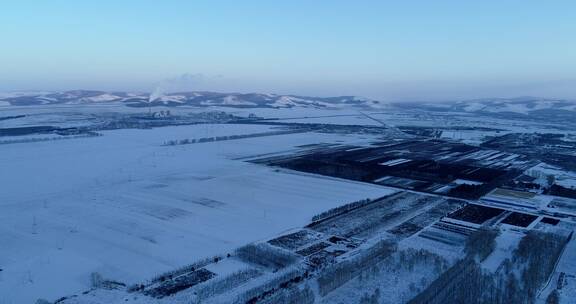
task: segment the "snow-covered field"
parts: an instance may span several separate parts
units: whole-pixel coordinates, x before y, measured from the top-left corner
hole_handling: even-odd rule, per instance
[[[365,146],[384,139],[365,133],[351,134],[315,133],[306,128],[282,135],[270,133],[287,130],[286,126],[236,124],[199,124],[148,129],[95,130],[104,136],[81,138],[50,133],[0,137],[0,178],[0,303],[32,303],[40,297],[50,300],[84,291],[91,287],[91,274],[96,272],[106,279],[131,284],[146,281],[157,275],[217,254],[223,255],[250,242],[269,239],[309,224],[312,216],[353,201],[384,196],[399,191],[386,187],[268,167],[245,160],[291,153],[304,148],[321,147],[321,143]],[[208,111],[221,111],[240,117],[257,116],[283,123],[310,123],[377,126],[409,126],[442,130],[441,138],[478,145],[485,137],[524,132],[559,133],[575,136],[576,132],[563,126],[533,121],[519,121],[476,115],[471,113],[375,110],[294,108],[230,108],[215,106]],[[146,115],[148,109],[126,107],[116,103],[82,105],[20,106],[1,107],[0,128],[36,126],[74,127],[95,125],[129,116]],[[383,266],[368,280],[356,278],[324,300],[334,302],[362,297],[366,285],[370,294],[378,288],[383,300],[397,302],[415,295],[440,274],[438,268],[424,262],[414,271],[393,264]],[[558,211],[573,215],[573,202],[541,194],[525,197],[501,190],[487,195],[481,203],[525,212]],[[461,257],[463,244],[447,245],[420,236],[401,241],[402,249],[421,249],[442,257],[447,266]],[[497,240],[496,250],[482,266],[493,272],[509,254],[523,232],[520,228],[502,225],[507,230]],[[568,187],[573,186],[576,174],[548,165],[542,164],[525,171],[544,186],[548,175],[554,175],[556,183]],[[167,146],[167,141],[174,141],[265,133],[269,136]],[[169,111],[176,117],[189,117],[206,112],[206,108],[184,106],[176,108],[156,107],[153,111]],[[219,275],[246,267],[232,258],[207,268]],[[95,291],[100,303],[117,291]],[[478,156],[489,160],[501,154],[482,150]],[[13,142],[54,137],[68,139],[20,143]],[[411,214],[404,212],[395,221],[405,220]],[[566,254],[561,264],[572,269]],[[457,180],[454,184],[472,184],[466,180]],[[124,301],[124,294],[113,296],[118,301]],[[565,290],[564,297],[574,294],[570,288]],[[560,207],[550,209],[551,202]]]
[[[160,146],[165,140],[225,135],[260,133],[271,130],[268,126],[246,125],[195,125],[144,130],[123,130],[107,131],[100,137],[57,141],[2,145],[0,155],[0,303],[33,303],[38,297],[53,300],[61,296],[87,290],[90,286],[90,273],[97,272],[106,278],[130,284],[141,281],[204,257],[223,253],[249,242],[273,236],[290,228],[302,226],[315,214],[351,201],[390,194],[393,190],[384,187],[282,171],[238,160],[247,156],[293,150],[295,146],[323,142],[366,143],[365,139],[346,135],[304,133],[178,146]]]
[[[542,185],[546,185],[547,181],[547,177],[550,175],[554,176],[555,182],[557,184],[569,188],[576,187],[576,172],[566,171],[552,165],[542,163],[529,169],[526,173],[531,176],[536,178],[535,182]]]

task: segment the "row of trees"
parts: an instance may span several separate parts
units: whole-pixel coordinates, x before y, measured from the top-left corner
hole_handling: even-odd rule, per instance
[[[373,246],[365,250],[360,254],[356,256],[353,260],[346,261],[336,264],[324,270],[317,279],[320,295],[325,296],[332,291],[348,282],[362,273],[362,271],[371,267],[397,250],[397,244],[387,240],[383,240],[378,242]]]
[[[470,235],[467,240],[465,247],[465,251],[468,256],[472,258],[476,259],[481,262],[487,258],[493,251],[496,247],[496,238],[501,231],[497,228],[482,227]]]
[[[291,267],[280,273],[264,283],[248,290],[237,296],[233,303],[238,304],[243,304],[247,303],[251,304],[258,303],[263,303],[268,299],[273,299],[278,292],[282,292],[288,289],[295,287],[307,277],[307,272],[299,267]]]
[[[224,293],[235,288],[252,279],[262,275],[262,272],[256,269],[250,268],[240,270],[229,275],[219,279],[215,279],[208,282],[204,285],[199,287],[195,292],[197,302],[201,302],[207,299]]]
[[[202,259],[195,262],[191,264],[183,266],[174,270],[160,274],[147,281],[148,282],[136,284],[129,286],[128,291],[130,292],[141,291],[150,286],[156,284],[160,284],[166,281],[171,280],[176,277],[195,271],[212,263],[218,262],[224,258],[218,255],[211,257]]]
[[[266,243],[260,243],[258,244],[251,244],[241,247],[236,250],[236,255],[242,260],[249,263],[276,270],[284,268],[296,262],[300,257],[290,252],[270,245]]]
[[[298,129],[296,130],[276,131],[251,134],[237,135],[220,136],[212,137],[207,137],[196,139],[189,139],[171,140],[165,141],[163,145],[166,146],[185,145],[189,144],[210,142],[232,140],[259,137],[270,136],[285,135],[283,134],[301,133],[303,130]]]
[[[467,246],[468,256],[443,274],[424,291],[409,302],[411,304],[425,303],[429,304],[440,303],[471,303],[486,304],[490,303],[503,304],[507,303],[530,304],[534,303],[537,293],[551,274],[563,248],[566,243],[566,238],[555,234],[533,231],[528,232],[520,241],[511,258],[505,260],[499,270],[494,273],[483,269],[480,264],[478,257],[486,256],[488,249],[478,249],[482,246],[493,247],[489,237],[494,233],[486,230],[481,232]]]
[[[347,297],[347,303],[357,303],[374,304],[383,302],[388,303],[402,303],[428,286],[430,281],[435,277],[447,270],[449,266],[447,260],[441,256],[424,249],[407,248],[395,251],[387,255],[383,255],[373,260],[367,267],[363,267],[347,282],[345,286],[338,287],[326,295],[324,299],[324,303],[331,303],[343,296]],[[396,298],[381,298],[381,290],[388,294],[394,294]],[[344,289],[341,293],[339,289]]]
[[[521,273],[521,278],[524,289],[530,298],[534,298],[542,285],[546,282],[548,278],[554,269],[556,263],[567,241],[565,237],[556,234],[539,232],[532,230],[527,233],[521,240],[514,254],[513,263],[524,266]]]
[[[544,189],[544,193],[547,194],[563,197],[569,198],[576,199],[576,189],[574,188],[568,188],[555,184],[551,186],[551,187]]]
[[[350,211],[367,205],[374,201],[370,200],[372,199],[367,198],[365,199],[356,201],[334,208],[313,216],[312,218],[312,222],[318,222],[330,218],[346,213]]]
[[[314,304],[316,299],[315,295],[310,286],[306,285],[302,287],[296,286],[284,289],[277,292],[272,296],[263,300],[259,303],[266,304]]]
[[[56,137],[48,137],[34,138],[16,139],[4,140],[0,140],[0,145],[5,144],[27,143],[36,142],[55,141],[69,139],[84,138],[102,136],[102,134],[94,132],[87,132],[89,133],[85,133],[77,135],[71,135]]]

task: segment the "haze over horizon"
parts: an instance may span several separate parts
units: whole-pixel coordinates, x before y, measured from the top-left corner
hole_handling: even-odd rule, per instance
[[[488,1],[470,3],[457,1],[415,1],[399,3],[388,1],[364,1],[361,5],[344,1],[271,3],[264,1],[216,1],[204,2],[172,1],[167,4],[139,1],[124,1],[120,3],[106,0],[95,2],[51,1],[22,1],[5,4],[0,14],[3,43],[0,59],[0,91],[89,89],[151,92],[163,80],[187,73],[195,76],[183,89],[228,92],[258,92],[317,96],[356,95],[379,99],[400,100],[424,99],[428,100],[491,97],[535,96],[576,99],[576,41],[572,38],[576,28],[576,2],[556,0],[553,4],[539,1]]]

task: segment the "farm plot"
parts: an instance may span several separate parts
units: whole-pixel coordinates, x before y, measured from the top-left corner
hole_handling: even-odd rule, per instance
[[[576,199],[562,198],[557,197],[559,198],[555,198],[549,203],[548,207],[559,210],[560,211],[564,213],[566,213],[576,215]]]
[[[310,226],[311,229],[327,234],[361,238],[366,237],[381,229],[386,229],[414,215],[423,208],[430,207],[442,201],[442,198],[421,195],[413,193],[404,192],[382,199],[363,207],[317,223]]]
[[[501,223],[517,226],[522,227],[528,227],[532,222],[538,218],[538,217],[534,215],[516,212],[513,212],[504,219]]]
[[[510,179],[520,175],[530,161],[518,155],[512,157],[506,153],[460,144],[456,144],[439,140],[417,140],[409,139],[374,144],[370,146],[348,147],[344,149],[331,149],[311,151],[307,154],[296,154],[279,158],[265,158],[254,162],[311,173],[419,191],[429,193],[439,193],[453,197],[477,199],[505,183]],[[491,158],[487,163],[483,157]],[[519,163],[515,162],[518,158],[523,159]],[[494,162],[492,157],[500,159]]]
[[[469,227],[459,225],[454,223],[446,222],[439,222],[424,230],[418,234],[418,237],[441,243],[450,246],[463,246],[467,240],[468,236],[476,230]]]
[[[464,201],[460,201],[451,199],[447,199],[436,206],[425,212],[418,215],[387,231],[401,239],[408,237],[416,233],[424,228],[429,225],[437,221],[441,218],[454,211],[462,207],[466,204]]]
[[[480,225],[504,212],[502,209],[495,208],[474,204],[467,204],[464,208],[460,209],[453,213],[448,216],[450,218]]]
[[[190,272],[172,279],[168,281],[163,282],[156,287],[147,290],[143,293],[146,295],[158,298],[162,298],[176,293],[185,289],[187,289],[212,278],[216,275],[215,274],[205,269],[199,269],[199,270]]]
[[[315,271],[333,262],[335,258],[349,251],[358,247],[363,240],[347,238],[340,236],[332,236],[308,229],[304,229],[299,231],[281,236],[277,238],[268,241],[269,244],[288,250],[304,258],[310,269]]]
[[[493,205],[499,205],[505,207],[519,209],[527,209],[536,210],[544,208],[555,198],[552,196],[537,194],[531,192],[519,191],[498,188],[482,198],[482,200]]]
[[[281,236],[277,238],[268,241],[269,244],[282,248],[290,250],[294,250],[301,247],[311,243],[320,239],[323,235],[317,232],[306,229],[304,229],[296,232]]]

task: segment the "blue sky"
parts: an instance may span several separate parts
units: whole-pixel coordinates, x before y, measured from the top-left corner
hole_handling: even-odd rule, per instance
[[[198,75],[188,88],[224,91],[253,91],[321,95],[357,95],[388,99],[431,99],[529,95],[576,98],[576,1],[507,0],[461,1],[337,1],[217,1],[149,1],[119,0],[80,1],[6,0],[0,10],[0,90],[58,90],[62,89],[151,90],[159,81],[186,73]]]

